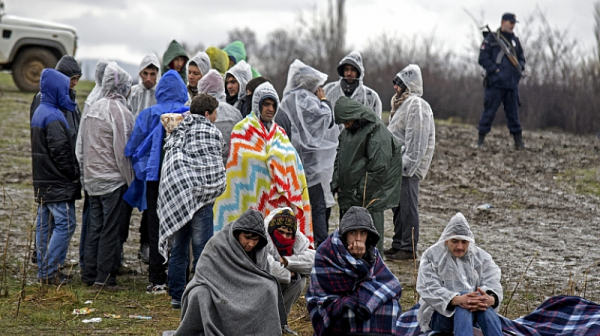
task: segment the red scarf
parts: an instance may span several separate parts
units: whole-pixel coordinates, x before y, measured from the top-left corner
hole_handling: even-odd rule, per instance
[[[280,255],[284,257],[287,256],[291,256],[293,253],[293,246],[296,240],[296,237],[288,239],[283,236],[280,232],[275,229],[271,235],[272,240]]]

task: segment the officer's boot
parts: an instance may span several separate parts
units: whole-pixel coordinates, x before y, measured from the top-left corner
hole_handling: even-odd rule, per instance
[[[525,145],[522,138],[522,133],[513,133],[514,142],[514,146],[516,150],[521,150],[525,148]]]
[[[478,148],[482,148],[484,146],[485,136],[487,135],[480,133],[478,139],[477,146]]]

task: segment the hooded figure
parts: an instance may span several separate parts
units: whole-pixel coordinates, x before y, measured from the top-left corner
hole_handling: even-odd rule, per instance
[[[310,212],[310,205],[303,166],[293,146],[280,127],[274,121],[264,122],[261,118],[261,108],[267,99],[273,100],[276,112],[279,105],[279,99],[275,90],[270,83],[262,83],[255,91],[253,95],[252,107],[253,112],[235,126],[231,135],[229,156],[226,167],[227,179],[227,189],[215,202],[215,231],[220,230],[224,224],[235,220],[245,211],[250,208],[257,209],[266,216],[275,209],[283,207],[290,207],[298,220],[298,228],[312,243],[312,222]]]
[[[399,302],[402,292],[401,284],[386,266],[375,247],[380,237],[367,210],[360,207],[352,207],[345,213],[340,222],[340,226],[318,248],[308,290],[306,294],[307,306],[316,335],[348,335],[352,334],[371,335],[396,335],[396,323],[402,312]],[[354,257],[348,249],[348,233],[362,229],[368,233],[365,243],[366,251],[361,259]]]
[[[181,57],[184,59],[183,64],[184,65],[186,64],[189,58],[186,52],[182,46],[176,40],[172,40],[168,47],[163,56],[162,69],[161,73],[165,74],[168,70],[174,69],[172,63],[177,57]],[[182,66],[182,69],[178,73],[181,77],[184,83],[187,83],[187,77],[186,70],[185,66]]]
[[[215,125],[221,132],[225,145],[222,151],[223,164],[226,164],[229,153],[229,149],[231,133],[235,125],[242,120],[242,115],[238,109],[226,103],[225,98],[225,90],[222,77],[216,70],[212,69],[198,82],[198,92],[208,94],[214,97],[219,102],[217,118]]]
[[[234,41],[224,48],[222,49],[227,53],[229,60],[229,69],[235,65],[241,61],[247,61],[247,55],[243,41]],[[251,68],[252,78],[256,78],[261,76],[261,74],[253,68]]]
[[[131,93],[128,99],[128,105],[135,118],[143,110],[151,106],[156,104],[156,98],[155,96],[156,88],[160,80],[161,74],[161,67],[157,56],[153,53],[148,53],[142,60],[138,69],[138,83],[131,88]],[[150,88],[145,88],[141,74],[143,70],[151,66],[156,67],[157,74],[156,79],[156,84]]]
[[[124,149],[133,128],[134,120],[133,116],[126,106],[126,96],[130,91],[132,81],[130,76],[114,62],[110,62],[105,70],[102,89],[100,94],[102,98],[93,104],[83,118],[77,144],[77,157],[83,173],[85,190],[90,197],[90,219],[84,247],[84,266],[82,272],[82,281],[88,284],[116,286],[116,275],[121,263],[121,252],[128,226],[128,207],[122,198],[134,176],[130,160],[124,156]]]
[[[211,62],[209,57],[207,53],[203,52],[199,52],[189,60],[186,65],[186,72],[190,77],[190,65],[197,67],[200,73],[201,77],[205,76],[211,69]],[[188,90],[188,100],[185,105],[190,105],[193,99],[198,93],[199,79],[195,87],[192,87],[189,82],[189,77],[187,86]]]
[[[345,96],[350,98],[364,105],[374,111],[376,116],[381,120],[382,108],[382,104],[378,94],[373,90],[363,84],[365,73],[361,54],[356,51],[352,51],[340,61],[337,70],[340,80],[336,82],[328,83],[324,88],[327,98],[334,106],[339,98]],[[350,65],[358,71],[358,77],[350,84],[344,76],[344,65]]]
[[[485,310],[477,312],[477,318],[483,318],[478,314],[483,312],[495,314],[489,311],[498,310],[503,297],[503,289],[500,283],[501,271],[487,252],[476,246],[474,236],[465,218],[461,213],[457,213],[449,222],[437,242],[426,250],[421,257],[417,281],[416,289],[420,296],[420,306],[417,317],[422,333],[431,330],[432,316],[436,313],[441,317],[452,318],[460,309],[462,314],[476,315],[467,310],[451,304],[454,298],[463,294],[477,292],[479,287],[486,294],[494,297],[495,303]],[[446,243],[453,240],[460,242],[467,242],[468,246],[466,250],[461,252],[462,256],[457,258]],[[468,329],[472,330],[472,316]],[[458,320],[454,318],[454,325]],[[501,322],[498,320],[498,328]]]
[[[226,225],[223,229],[210,239],[198,261],[194,278],[189,282],[183,295],[181,321],[175,335],[282,335],[282,326],[288,325],[281,291],[276,279],[268,271],[267,249],[263,248],[267,245],[267,237],[264,227],[263,218],[259,211],[248,210],[235,221]],[[253,233],[259,237],[259,241],[250,254],[254,256],[254,261],[241,245],[237,238],[243,232]]]
[[[104,74],[106,68],[110,61],[102,57],[98,62],[96,66],[95,73],[95,86],[87,97],[85,101],[82,116],[83,117],[94,103],[101,98],[100,94],[102,87],[102,81]]]
[[[225,74],[229,68],[229,60],[228,56],[226,52],[216,47],[210,47],[205,50],[210,59],[211,67],[219,72],[224,79]]]
[[[326,80],[328,76],[305,64],[299,60],[295,60],[290,66],[287,83],[281,104],[281,112],[286,113],[291,123],[291,134],[290,139],[302,161],[306,174],[307,183],[311,200],[311,204],[316,242],[322,242],[328,237],[328,227],[325,214],[326,208],[335,206],[335,200],[330,190],[330,186],[338,141],[339,129],[335,123],[331,107],[326,100],[320,100],[315,93]],[[318,211],[318,217],[314,215]]]
[[[252,75],[251,68],[245,61],[240,61],[234,66],[226,72],[225,80],[230,76],[234,77],[238,84],[238,94],[231,97],[226,89],[226,99],[229,104],[237,108],[240,112],[245,111],[245,102],[244,98],[246,95],[246,84],[252,79]]]
[[[338,193],[338,202],[340,210],[340,219],[344,212],[352,206],[365,206],[370,212],[379,233],[383,237],[383,211],[396,206],[399,202],[402,170],[401,147],[379,118],[375,116],[369,108],[347,97],[342,97],[336,102],[335,113],[335,122],[339,124],[346,123],[353,123],[350,127],[344,129],[340,135],[331,186],[331,190]],[[379,249],[383,249],[383,242],[380,240]]]

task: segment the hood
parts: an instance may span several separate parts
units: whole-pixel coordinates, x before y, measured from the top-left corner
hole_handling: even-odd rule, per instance
[[[178,102],[184,105],[188,98],[187,88],[180,76],[179,73],[174,70],[169,70],[163,75],[157,85],[155,96],[158,104],[169,102]]]
[[[337,68],[337,72],[341,79],[343,78],[343,69],[344,65],[349,64],[358,69],[359,73],[359,78],[358,76],[359,82],[363,80],[365,73],[361,54],[357,51],[352,51],[341,60]]]
[[[102,89],[101,93],[101,97],[105,97],[113,94],[117,94],[122,96],[123,98],[127,96],[131,88],[132,80],[129,74],[114,62],[110,62],[106,68],[104,73]]]
[[[260,238],[259,242],[254,249],[259,250],[263,248],[267,245],[268,240],[266,232],[264,226],[264,219],[260,211],[251,209],[244,212],[236,221],[232,223],[232,231],[234,234],[238,231],[246,231],[251,232],[257,234]]]
[[[369,232],[368,240],[367,243],[372,246],[376,246],[380,238],[379,234],[376,229],[373,222],[372,218],[367,209],[363,208],[364,207],[353,206],[345,213],[340,222],[339,228],[340,232],[340,236],[345,238],[344,235],[350,231],[357,230],[365,230]]]
[[[189,69],[189,67],[190,63],[194,63],[199,69],[202,75],[203,76],[204,76],[208,73],[211,68],[211,62],[209,57],[207,53],[203,52],[199,52],[195,55],[187,62],[186,67],[186,74]]]
[[[101,87],[103,82],[104,73],[106,68],[110,62],[108,59],[103,58],[98,61],[98,62],[96,66],[95,73],[95,82],[97,86]]]
[[[239,84],[238,100],[242,98],[246,95],[246,86],[248,82],[252,79],[252,73],[251,68],[249,64],[242,60],[226,72],[226,74],[230,74],[235,77]]]
[[[399,72],[396,76],[400,78],[407,87],[410,95],[423,96],[423,83],[420,66],[414,64],[410,64]]]
[[[223,77],[219,74],[217,70],[211,69],[206,75],[201,78],[198,84],[198,94],[204,93],[210,95],[216,99],[220,102],[225,102],[225,88],[223,84]]]
[[[453,239],[467,240],[471,242],[470,247],[475,244],[474,236],[466,219],[463,214],[459,212],[451,218],[439,239],[438,243],[447,241]]]
[[[181,56],[186,58],[186,63],[189,58],[186,52],[182,46],[176,40],[172,40],[169,45],[163,56],[163,63],[162,61],[163,68],[163,72],[169,71],[169,64],[177,57]]]
[[[356,101],[348,97],[342,96],[336,101],[334,109],[335,119],[335,123],[341,124],[347,121],[354,120],[359,120],[363,119],[371,122],[375,122],[377,117],[376,116],[371,109]]]
[[[210,59],[212,69],[216,69],[224,78],[226,72],[229,67],[229,60],[228,56],[226,52],[218,48],[214,47],[210,47],[205,50]]]
[[[284,95],[290,91],[298,89],[305,89],[312,93],[316,92],[317,89],[324,84],[328,77],[327,75],[305,64],[297,58],[290,66],[288,73],[287,82],[286,86],[283,92]]]
[[[53,29],[71,32],[72,34],[76,35],[76,31],[75,27],[68,25],[47,21],[21,17],[17,16],[9,15],[3,15],[1,19],[3,25],[11,25],[28,27],[44,29]]]
[[[161,68],[159,60],[156,54],[151,52],[147,54],[146,54],[142,60],[138,68],[138,84],[145,89],[143,85],[143,81],[140,74],[144,69],[151,65],[155,66],[157,69],[157,75],[156,84],[160,81],[161,75]],[[155,88],[157,84],[153,87]]]
[[[247,61],[247,56],[244,43],[240,41],[234,41],[224,48],[223,49],[227,54],[229,56],[234,58],[236,64],[243,60],[243,61]]]
[[[74,76],[81,76],[82,74],[81,68],[77,62],[72,56],[64,55],[60,59],[56,65],[55,69],[70,78]]]
[[[77,105],[71,99],[69,93],[70,78],[54,69],[47,68],[43,70],[40,79],[40,91],[42,95],[41,102],[70,111],[74,111]]]
[[[264,99],[269,98],[273,99],[276,103],[276,107],[275,116],[276,116],[279,110],[280,105],[280,101],[277,93],[271,83],[265,82],[258,86],[254,92],[252,98],[252,110],[255,115],[260,119],[260,111],[259,107]]]

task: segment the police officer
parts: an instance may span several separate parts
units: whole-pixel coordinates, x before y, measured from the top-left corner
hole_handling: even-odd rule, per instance
[[[515,149],[521,149],[525,147],[522,138],[522,130],[519,120],[519,99],[518,86],[525,63],[524,52],[519,40],[513,33],[516,22],[516,16],[511,13],[505,13],[502,17],[500,30],[493,32],[484,32],[484,40],[480,48],[479,63],[486,71],[486,79],[484,103],[484,110],[480,120],[478,129],[479,135],[477,146],[483,147],[486,134],[490,131],[497,109],[503,103],[506,115],[508,128],[514,139]],[[498,43],[503,43],[508,51],[516,60],[518,64],[514,65]]]

